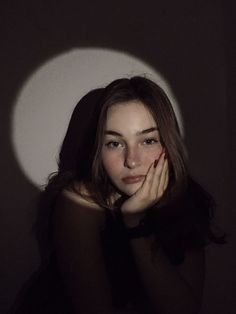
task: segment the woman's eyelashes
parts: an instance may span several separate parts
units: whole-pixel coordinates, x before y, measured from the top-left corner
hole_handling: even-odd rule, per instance
[[[153,145],[159,143],[159,140],[156,138],[148,138],[144,140],[144,144],[147,145]]]
[[[109,149],[114,149],[121,148],[126,146],[126,143],[124,142],[112,140],[111,140],[107,142],[105,142],[105,147]],[[145,139],[140,141],[141,145],[149,146],[154,145],[159,143],[159,140],[156,138],[147,138]]]
[[[111,149],[115,149],[122,146],[123,145],[119,142],[115,141],[110,141],[106,143],[105,144],[106,148]]]

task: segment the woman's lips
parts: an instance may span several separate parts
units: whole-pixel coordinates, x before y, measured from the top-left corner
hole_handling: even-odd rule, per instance
[[[137,182],[144,181],[142,180],[146,177],[144,175],[141,175],[137,176],[131,176],[122,178],[122,181],[126,184],[130,184],[139,183]]]

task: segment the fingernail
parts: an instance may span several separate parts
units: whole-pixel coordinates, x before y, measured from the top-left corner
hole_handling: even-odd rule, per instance
[[[161,158],[166,159],[165,158],[165,152],[162,152],[159,158]],[[163,157],[164,157],[164,158],[163,158]]]
[[[154,168],[156,168],[158,163],[158,159],[157,158],[154,162]]]

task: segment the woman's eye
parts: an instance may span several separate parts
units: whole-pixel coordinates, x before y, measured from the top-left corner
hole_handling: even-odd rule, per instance
[[[153,138],[148,138],[150,139],[146,139],[144,142],[145,145],[152,145],[158,143],[158,140]]]
[[[119,142],[113,141],[111,141],[107,143],[104,145],[108,148],[115,149],[113,148],[118,148],[121,144]]]

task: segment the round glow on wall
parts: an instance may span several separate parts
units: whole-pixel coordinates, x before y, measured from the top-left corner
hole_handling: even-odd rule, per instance
[[[130,77],[134,75],[144,75],[153,80],[162,86],[172,101],[183,134],[183,125],[182,120],[176,100],[167,83],[160,74],[147,64],[133,56],[125,53],[106,49],[86,49],[81,48],[69,51],[54,58],[45,63],[34,72],[27,80],[18,95],[14,109],[12,119],[12,139],[17,159],[23,171],[30,181],[39,187],[46,183],[47,178],[50,173],[57,170],[57,156],[73,110],[78,101],[89,91],[96,88],[103,87],[115,79],[123,77]]]

